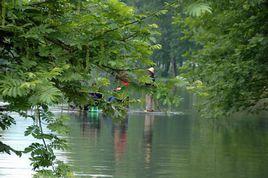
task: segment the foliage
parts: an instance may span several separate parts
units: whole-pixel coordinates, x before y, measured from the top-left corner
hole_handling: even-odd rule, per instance
[[[71,171],[70,167],[62,162],[63,161],[56,161],[56,165],[57,165],[56,169],[54,171],[48,170],[43,170],[37,171],[37,172],[34,176],[34,178],[56,178],[63,177],[70,178],[75,177]]]
[[[157,82],[156,85],[157,86],[154,92],[153,91],[154,97],[159,105],[161,104],[161,107],[164,106],[168,107],[169,110],[171,110],[171,107],[175,107],[180,105],[182,98],[178,97],[174,97],[177,88],[185,86],[184,82],[178,77],[176,77],[174,78],[163,81]]]
[[[184,75],[191,84],[190,88],[195,90],[203,96],[201,109],[205,115],[215,116],[245,110],[252,112],[256,112],[262,110],[267,110],[268,102],[268,92],[267,87],[268,79],[267,50],[267,24],[265,23],[267,18],[267,4],[261,0],[256,1],[240,0],[222,2],[216,1],[207,1],[212,9],[213,13],[206,13],[201,16],[195,17],[183,17],[179,15],[176,18],[178,23],[184,30],[184,37],[194,42],[198,46],[194,49],[192,49],[185,54],[190,60],[184,65],[183,69],[185,73]]]
[[[28,127],[25,132],[25,136],[31,135],[33,137],[38,140],[40,140],[44,143],[37,142],[33,143],[24,149],[24,153],[31,153],[30,161],[32,161],[31,165],[32,165],[34,170],[41,174],[48,173],[55,176],[59,174],[56,170],[63,169],[57,166],[55,169],[54,165],[58,165],[58,161],[54,153],[53,149],[64,150],[67,146],[66,140],[56,135],[60,134],[67,133],[68,129],[64,122],[67,119],[63,116],[57,117],[46,108],[48,107],[43,105],[42,108],[37,108],[35,113],[36,117],[34,118],[37,123],[33,125]],[[45,133],[43,130],[41,118],[45,123],[50,130],[50,133]],[[61,167],[67,166],[63,162],[59,162]],[[66,169],[66,174],[71,171]],[[52,170],[46,169],[52,166]]]
[[[189,15],[196,17],[200,16],[205,13],[208,12],[208,13],[212,13],[211,8],[208,4],[204,3],[200,3],[196,2],[195,3],[191,3],[191,4],[187,6],[185,12]]]
[[[149,57],[157,46],[150,37],[155,31],[155,25],[146,25],[143,21],[147,16],[135,14],[133,8],[127,6],[117,0],[87,0],[75,1],[71,0],[17,1],[1,0],[0,53],[0,99],[10,104],[4,110],[4,114],[1,114],[1,128],[5,129],[15,122],[7,115],[10,111],[15,112],[27,118],[34,119],[37,123],[27,128],[25,135],[30,135],[41,141],[32,144],[25,149],[24,153],[31,153],[32,166],[40,175],[63,176],[69,168],[56,160],[53,149],[62,149],[66,148],[66,141],[56,135],[65,133],[64,118],[58,118],[48,111],[48,107],[65,101],[82,106],[88,104],[90,98],[89,93],[99,92],[105,97],[101,99],[101,107],[110,114],[118,113],[115,117],[123,117],[122,113],[126,113],[127,100],[123,104],[115,103],[108,103],[105,98],[114,94],[111,90],[113,86],[109,80],[113,78],[123,80],[121,73],[128,73],[135,79],[137,69],[145,69],[154,64]],[[0,151],[9,153],[11,152],[20,153],[1,142]],[[35,115],[26,115],[28,109],[35,109]],[[43,121],[51,132],[43,132]]]
[[[0,113],[0,126],[2,130],[4,130],[8,129],[11,125],[16,123],[14,118],[9,115],[5,113]],[[21,156],[21,151],[18,151],[12,148],[8,145],[4,144],[1,140],[0,143],[0,152],[5,152],[3,153],[11,154],[11,152],[15,153],[16,155]],[[1,134],[0,136],[1,138]]]
[[[136,7],[140,13],[156,12],[162,9],[168,10],[164,13],[149,19],[147,19],[147,22],[155,23],[158,27],[159,34],[156,34],[152,37],[155,42],[161,44],[160,48],[155,50],[151,58],[156,64],[156,72],[159,76],[164,77],[178,76],[178,67],[182,65],[182,64],[186,59],[182,54],[192,45],[189,41],[184,39],[178,40],[178,39],[182,34],[177,24],[173,23],[172,16],[178,12],[183,12],[183,7],[177,5],[178,1],[164,0],[148,0],[144,1],[136,0],[125,0],[125,2]]]

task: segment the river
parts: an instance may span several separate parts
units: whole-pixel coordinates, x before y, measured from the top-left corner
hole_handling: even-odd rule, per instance
[[[71,119],[68,124],[71,128],[70,134],[66,137],[69,143],[69,149],[65,151],[58,151],[57,154],[60,159],[70,163],[77,177],[104,177],[127,178],[225,178],[263,178],[268,177],[268,120],[267,115],[253,116],[238,114],[231,118],[219,119],[200,119],[197,114],[190,113],[182,115],[144,114],[135,113],[129,114],[124,123],[114,123],[108,118],[103,118],[102,115],[75,113],[68,113]],[[29,161],[26,154],[20,158],[14,155],[9,155],[1,154],[0,161],[0,177],[6,178],[17,177],[23,178],[30,177],[32,173]],[[33,121],[17,118],[17,124],[1,134],[4,136],[0,139],[18,149],[22,149],[34,140],[30,137],[24,137],[23,133],[27,125]]]

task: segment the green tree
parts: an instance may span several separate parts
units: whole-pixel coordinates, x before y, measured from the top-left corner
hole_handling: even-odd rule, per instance
[[[176,21],[184,30],[184,37],[192,41],[197,45],[197,49],[193,49],[185,55],[190,59],[184,67],[185,75],[191,83],[189,87],[204,97],[201,109],[206,115],[211,114],[215,116],[244,110],[252,112],[267,110],[268,102],[268,90],[267,86],[268,80],[267,46],[267,3],[263,0],[237,0],[233,1],[206,1],[210,6],[204,6],[207,12],[213,13],[204,13],[197,10],[188,14],[192,16],[184,17],[177,14]]]
[[[136,84],[148,82],[149,77],[138,77],[144,74],[147,67],[154,64],[149,58],[153,49],[157,48],[150,38],[154,31],[155,27],[143,23],[145,16],[135,14],[133,8],[127,6],[117,0],[82,0],[78,1],[68,0],[48,0],[40,1],[32,0],[26,1],[1,0],[0,53],[0,99],[9,105],[1,108],[0,119],[0,126],[3,131],[16,122],[10,115],[9,112],[15,112],[24,117],[34,119],[37,123],[28,127],[24,133],[42,141],[31,145],[22,152],[30,152],[34,170],[46,175],[67,176],[68,168],[61,162],[57,161],[53,149],[64,149],[67,142],[56,135],[66,133],[66,128],[64,124],[65,117],[55,117],[49,110],[49,106],[64,102],[73,102],[80,105],[88,104],[89,100],[88,92],[99,92],[106,96],[112,95],[109,89],[110,85],[110,77],[125,79],[123,74],[130,73],[129,78],[137,79]],[[106,102],[104,97],[101,102],[101,107],[107,112],[118,118],[122,117],[122,112],[125,112],[124,104],[115,104]],[[20,155],[22,151],[17,151],[0,141],[0,152],[14,152]],[[52,133],[45,133],[42,128],[43,121]],[[27,114],[28,109],[33,109],[36,113],[32,115]]]
[[[183,54],[192,44],[188,40],[178,39],[183,35],[178,25],[173,23],[173,16],[178,12],[182,12],[183,6],[178,6],[177,1],[165,0],[149,0],[145,1],[135,0],[125,0],[125,2],[131,5],[136,7],[139,12],[144,14],[162,10],[168,10],[167,12],[156,17],[151,18],[146,21],[148,22],[155,23],[159,27],[158,30],[160,34],[154,36],[155,42],[161,44],[161,49],[155,50],[151,58],[156,64],[157,68],[157,72],[163,77],[178,76],[178,67],[181,66],[186,59]],[[176,9],[171,7],[176,6]]]

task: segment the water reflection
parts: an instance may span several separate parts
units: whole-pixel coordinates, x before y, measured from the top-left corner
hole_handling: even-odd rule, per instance
[[[96,112],[89,113],[85,112],[81,112],[80,114],[79,112],[78,118],[82,118],[81,127],[81,135],[85,137],[86,136],[87,136],[96,140],[98,138],[99,134],[99,133],[101,126],[100,118],[98,112],[94,113]]]
[[[98,116],[98,119],[94,119],[89,116],[82,119],[78,117],[72,125],[76,123],[83,123],[82,131],[81,135],[71,135],[76,137],[76,141],[70,140],[74,149],[69,158],[75,166],[75,169],[82,174],[93,175],[100,177],[104,175],[122,178],[127,177],[154,177],[158,178],[181,177],[189,178],[196,177],[216,177],[220,178],[229,177],[250,177],[255,178],[264,177],[268,174],[265,168],[268,163],[268,151],[265,146],[268,142],[268,133],[267,120],[263,119],[252,118],[248,119],[243,116],[238,116],[234,118],[218,120],[208,120],[196,119],[191,115],[169,117],[150,114],[143,115],[130,115],[125,122],[119,123],[112,123],[111,120]],[[82,135],[84,141],[79,144],[77,142]]]
[[[146,114],[144,120],[144,130],[143,134],[145,147],[145,160],[146,166],[144,167],[148,168],[151,161],[152,155],[152,149],[153,133],[153,129],[154,117],[156,117],[152,114]]]
[[[125,122],[115,123],[99,114],[72,113],[70,123],[71,130],[68,140],[71,149],[66,152],[59,152],[60,155],[72,165],[77,177],[87,177],[146,178],[175,178],[179,177],[188,178],[206,178],[210,177],[221,178],[244,178],[248,177],[253,178],[261,178],[268,177],[268,172],[267,168],[268,162],[268,120],[266,115],[260,117],[252,116],[237,115],[232,118],[213,120],[206,120],[197,118],[193,115],[173,116],[170,117],[153,114],[135,114],[129,115]],[[18,174],[25,175],[31,174],[28,158],[23,157],[20,162],[12,156],[0,156],[0,177],[18,177]],[[3,134],[4,141],[12,144],[15,148],[20,149],[27,145],[33,140],[26,140],[31,137],[23,137],[23,132],[25,128],[29,123],[23,120],[17,120],[17,125],[11,128]]]
[[[128,118],[127,118],[119,123],[117,123],[113,124],[113,128],[112,126],[113,131],[114,145],[114,149],[115,161],[117,162],[121,160],[122,160],[124,154],[126,150],[127,140],[127,134]]]

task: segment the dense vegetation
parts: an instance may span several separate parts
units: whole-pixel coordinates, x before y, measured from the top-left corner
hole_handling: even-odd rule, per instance
[[[169,8],[169,12],[156,19],[150,19],[157,24],[162,35],[157,37],[157,42],[163,46],[160,50],[156,50],[152,56],[157,65],[160,74],[166,77],[170,70],[174,75],[180,74],[181,83],[185,81],[182,77],[187,79],[186,85],[189,90],[197,94],[200,99],[200,106],[203,116],[210,117],[220,116],[239,111],[259,112],[257,111],[267,110],[268,101],[267,100],[268,96],[267,85],[268,81],[267,48],[267,3],[263,0],[253,0],[217,1],[162,1],[164,0],[152,1],[126,0],[129,4],[134,5],[141,11],[153,11],[161,7],[165,7],[165,2],[169,2],[172,8]],[[183,64],[182,68],[176,69]]]
[[[150,91],[154,93],[159,102],[171,105],[178,102],[179,96],[175,97],[169,92],[175,86],[184,84],[201,97],[202,105],[201,110],[208,116],[216,116],[243,110],[247,110],[253,112],[267,109],[268,88],[267,41],[267,3],[263,0],[205,1],[170,1],[166,5],[164,0],[143,2],[136,0],[126,0],[125,2],[138,8],[137,12],[132,8],[117,0],[46,0],[42,1],[32,0],[1,0],[0,53],[0,100],[8,102],[8,106],[1,108],[0,119],[0,126],[3,131],[16,122],[9,112],[14,112],[24,117],[33,119],[36,123],[26,129],[25,135],[31,135],[42,142],[32,144],[23,151],[17,151],[0,141],[0,152],[21,154],[30,152],[33,168],[40,173],[58,176],[69,174],[68,167],[56,159],[53,149],[65,149],[66,141],[57,135],[67,133],[67,129],[64,123],[66,117],[55,117],[49,110],[49,106],[61,103],[70,103],[81,106],[92,103],[89,93],[101,93],[104,97],[100,99],[100,107],[115,118],[122,118],[126,112],[125,107],[130,101],[125,93],[117,94],[111,89],[116,85],[118,80],[129,80],[133,86],[147,88],[146,83],[151,83],[150,79],[146,74],[146,68],[156,64],[162,76],[169,76],[171,65],[173,73],[176,77],[171,79],[166,83],[156,82]],[[107,97],[116,95],[123,101],[119,103],[107,102]],[[41,126],[44,121],[51,132],[45,134]],[[27,110],[34,110],[34,114],[30,115]],[[162,35],[156,31],[158,26]],[[181,69],[176,68],[184,63]]]
[[[38,123],[27,128],[25,135],[31,135],[42,142],[34,143],[24,150],[25,154],[30,151],[33,169],[42,173],[60,175],[66,167],[61,162],[57,162],[53,149],[63,149],[66,145],[65,141],[53,133],[65,133],[64,117],[56,117],[49,111],[48,106],[65,102],[83,105],[90,103],[89,93],[99,92],[106,96],[113,95],[110,85],[110,79],[133,80],[136,84],[150,82],[148,77],[140,77],[147,73],[145,69],[153,64],[149,57],[155,47],[150,35],[154,32],[155,26],[144,24],[142,20],[147,17],[139,15],[135,15],[133,9],[116,0],[106,1],[68,1],[64,0],[30,1],[9,1],[1,0],[0,55],[1,80],[0,85],[1,100],[10,103],[7,107],[1,109],[6,112],[1,112],[1,127],[3,131],[16,122],[9,112],[15,112],[26,118],[31,118]],[[119,104],[106,102],[105,96],[100,103],[104,111],[116,118],[120,118],[125,111],[125,106],[129,101],[122,98],[123,102]],[[20,155],[21,153],[0,141],[0,151],[8,153],[12,151]],[[44,121],[52,133],[44,133],[42,127]],[[30,109],[35,111],[33,115],[26,113]],[[60,167],[55,168],[56,164]],[[50,140],[48,145],[47,140]]]
[[[165,78],[173,76],[177,76],[179,72],[179,68],[183,63],[186,59],[182,54],[187,51],[192,44],[188,40],[184,39],[179,39],[183,35],[178,25],[173,23],[173,16],[178,13],[183,14],[183,7],[178,5],[176,1],[168,0],[148,0],[144,1],[136,0],[123,0],[128,4],[132,6],[136,7],[139,13],[145,13],[157,11],[160,9],[165,9],[168,11],[164,14],[161,14],[160,16],[152,18],[146,20],[147,22],[156,23],[158,27],[159,34],[154,35],[157,43],[161,44],[161,49],[155,50],[151,58],[156,63],[156,67],[158,75],[158,77],[163,77]],[[177,8],[171,8],[175,6]]]
[[[204,13],[198,16],[185,17],[178,15],[175,20],[181,27],[186,38],[194,42],[196,47],[185,54],[189,60],[184,66],[185,75],[191,83],[190,87],[203,96],[203,101],[201,109],[207,116],[213,117],[240,111],[259,112],[257,111],[267,110],[268,104],[268,90],[267,86],[268,82],[267,29],[267,2],[260,0],[237,0],[233,1],[207,1],[213,13]]]

